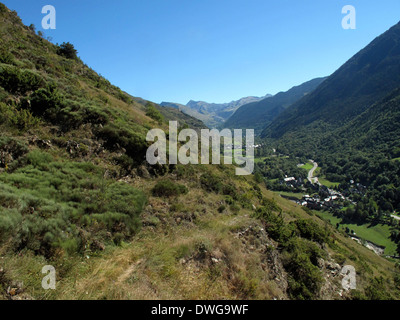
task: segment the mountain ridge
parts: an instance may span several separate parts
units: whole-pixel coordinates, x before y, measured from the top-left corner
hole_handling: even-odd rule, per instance
[[[318,120],[332,127],[337,127],[342,125],[364,111],[375,102],[382,98],[400,84],[400,22],[376,38],[368,45],[357,53],[336,71],[319,87],[313,93],[297,102],[290,108],[277,117],[262,133],[262,137],[279,138],[288,132],[293,132],[300,127],[311,125]]]
[[[256,134],[258,134],[282,112],[288,108],[294,103],[317,88],[321,83],[327,79],[327,77],[321,77],[310,80],[292,88],[285,92],[280,92],[273,96],[259,101],[246,104],[237,109],[235,113],[225,122],[224,126],[230,128],[255,129]]]
[[[268,97],[272,97],[268,94],[262,97],[250,96],[246,97],[226,103],[210,103],[203,101],[197,101],[191,100],[185,105],[177,103],[169,102],[161,102],[160,105],[163,106],[167,106],[176,108],[187,114],[200,120],[204,122],[208,127],[213,128],[219,127],[239,108],[243,105],[252,102],[259,101]]]

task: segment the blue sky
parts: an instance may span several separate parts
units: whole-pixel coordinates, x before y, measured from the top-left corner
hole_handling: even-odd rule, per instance
[[[186,104],[190,99],[220,103],[238,99],[245,96],[262,96],[268,93],[275,94],[316,77],[329,75],[375,38],[400,20],[400,0],[370,0],[152,0],[118,0],[114,1],[98,0],[0,0],[10,8],[17,11],[24,23],[28,25],[32,23],[55,43],[72,42],[84,62],[128,93],[156,102],[168,101]],[[52,4],[57,10],[57,30],[41,30],[42,6]],[[341,11],[344,5],[353,5],[357,10],[357,30],[343,30],[341,23],[344,16]]]

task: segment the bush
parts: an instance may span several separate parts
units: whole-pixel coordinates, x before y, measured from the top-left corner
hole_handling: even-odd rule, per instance
[[[211,173],[204,173],[200,178],[200,183],[203,188],[207,191],[212,191],[216,193],[220,193],[223,187],[222,180],[217,176]]]
[[[218,208],[218,212],[221,213],[223,213],[225,211],[226,207],[225,205],[220,205]]]
[[[13,138],[4,137],[0,137],[0,167],[6,168],[10,165],[10,161],[14,161],[18,159],[27,153],[29,149],[28,148],[26,144],[20,141]]]
[[[328,233],[322,228],[314,221],[309,219],[299,219],[295,221],[296,226],[300,234],[300,236],[309,240],[317,242],[320,244],[327,242],[328,238]]]
[[[189,190],[183,185],[175,183],[169,180],[160,180],[155,186],[152,190],[153,195],[159,197],[169,197],[178,196],[182,194],[186,194]]]
[[[44,81],[41,76],[31,71],[27,70],[20,70],[16,67],[4,65],[0,67],[0,85],[9,92],[13,94],[20,94],[24,95],[29,91],[33,91],[39,88],[44,85]]]
[[[120,233],[126,238],[132,236],[140,227],[140,213],[145,205],[147,200],[144,193],[125,183],[108,181],[103,178],[104,171],[90,163],[61,162],[55,162],[49,154],[38,151],[33,151],[25,156],[21,162],[26,166],[8,174],[0,174],[0,242],[12,240],[13,250],[20,250],[26,248],[46,257],[50,257],[55,253],[55,249],[60,248],[69,254],[83,252],[86,246],[96,240],[111,241],[113,237],[118,238]],[[111,237],[106,234],[107,230]]]
[[[144,136],[134,131],[130,128],[119,127],[112,123],[111,123],[104,126],[104,127],[97,131],[97,136],[105,141],[105,147],[110,150],[113,151],[119,148],[125,148],[127,155],[133,159],[136,163],[142,163],[145,157],[147,149],[147,142]]]
[[[52,120],[56,119],[57,113],[62,106],[63,98],[59,92],[54,84],[50,84],[43,88],[39,89],[34,92],[31,96],[31,109],[34,114],[40,116],[45,116],[46,119]]]
[[[232,185],[225,184],[227,185],[223,185],[222,190],[223,195],[230,196],[235,200],[238,200],[239,197],[236,188]]]
[[[240,207],[236,204],[235,203],[230,205],[230,210],[234,213],[236,214],[240,212]]]
[[[108,115],[98,107],[90,105],[83,104],[67,99],[61,102],[61,108],[56,114],[52,114],[51,121],[58,124],[62,125],[64,130],[67,131],[73,128],[77,128],[83,124],[90,123],[96,125],[105,125],[108,123],[109,119]]]
[[[383,277],[382,276],[380,277],[374,277],[369,285],[365,290],[365,295],[368,301],[369,300],[391,300],[393,299],[388,292],[387,288],[385,286]]]
[[[3,123],[7,123],[11,127],[17,128],[19,130],[24,131],[38,126],[40,122],[40,119],[34,116],[29,110],[23,109],[19,109],[14,106],[10,106],[0,103],[0,112],[3,116],[1,120]]]
[[[289,293],[293,299],[314,299],[319,292],[324,281],[322,274],[318,267],[317,268],[318,259],[323,257],[322,250],[317,247],[313,242],[307,240],[292,238],[286,245],[283,254],[283,264],[286,270],[290,275],[288,283],[289,283]]]
[[[57,49],[57,54],[64,57],[68,59],[77,59],[77,51],[74,47],[74,45],[68,42],[63,42]]]
[[[0,51],[0,63],[8,64],[10,65],[14,63],[14,57],[10,52],[3,48],[1,48]]]
[[[160,124],[164,121],[164,118],[160,112],[160,111],[155,108],[153,104],[148,104],[147,106],[147,110],[146,115],[155,120]]]

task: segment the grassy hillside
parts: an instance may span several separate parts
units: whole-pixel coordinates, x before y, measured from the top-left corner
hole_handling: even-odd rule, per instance
[[[191,118],[172,112],[164,113],[154,104],[130,96],[111,84],[82,62],[68,44],[56,46],[43,39],[21,23],[17,15],[0,4],[0,258],[0,299],[352,299],[399,299],[399,274],[395,264],[373,253],[293,203],[275,195],[257,183],[253,176],[246,177],[236,176],[232,166],[172,166],[165,165],[149,166],[143,158],[148,145],[144,138],[148,130],[157,127],[167,130],[167,121],[179,119],[187,125],[202,126]],[[358,289],[350,292],[342,291],[340,269],[348,263],[356,267]],[[56,290],[42,290],[43,265],[53,265],[57,273]]]

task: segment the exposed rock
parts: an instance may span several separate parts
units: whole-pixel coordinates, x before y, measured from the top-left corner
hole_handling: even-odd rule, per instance
[[[49,140],[36,140],[35,143],[39,148],[45,149],[49,149],[53,147],[51,141]]]

